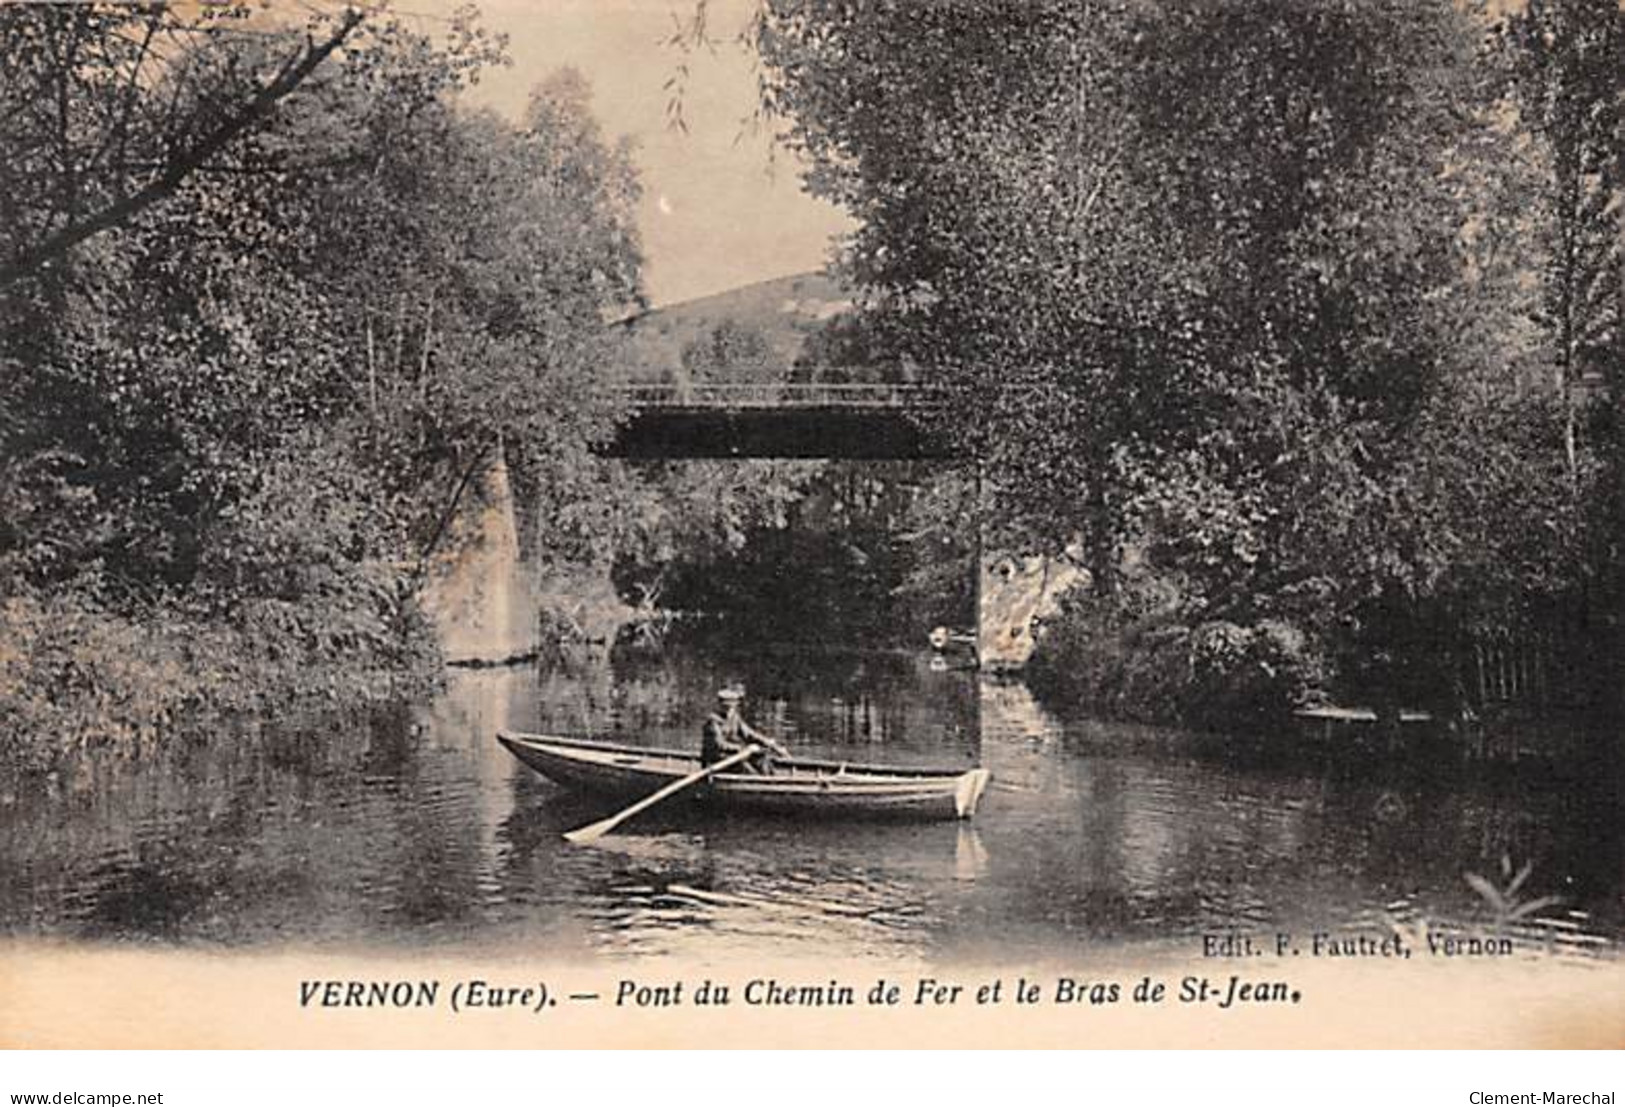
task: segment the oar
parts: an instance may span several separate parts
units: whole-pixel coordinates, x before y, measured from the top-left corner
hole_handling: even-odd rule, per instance
[[[734,754],[668,785],[616,814],[598,822],[565,834],[563,838],[574,844],[590,843],[607,834],[628,819],[679,792],[753,756],[760,751],[761,747],[753,744]]]

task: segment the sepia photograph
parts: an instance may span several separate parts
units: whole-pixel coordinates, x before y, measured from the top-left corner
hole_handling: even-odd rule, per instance
[[[1618,0],[78,0],[0,4],[0,1048],[942,1047],[1621,1048],[1625,1038],[1625,2]]]

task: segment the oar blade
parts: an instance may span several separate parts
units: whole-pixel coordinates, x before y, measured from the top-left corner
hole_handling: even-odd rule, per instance
[[[573,844],[586,844],[596,841],[612,830],[620,821],[618,817],[613,817],[567,833],[563,835],[565,840]]]

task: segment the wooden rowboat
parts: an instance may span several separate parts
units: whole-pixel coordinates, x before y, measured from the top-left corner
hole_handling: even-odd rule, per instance
[[[694,790],[693,800],[706,806],[801,814],[930,819],[970,818],[991,778],[987,769],[943,769],[861,765],[802,759],[779,759],[771,775],[724,772]],[[528,767],[564,786],[628,799],[646,795],[700,769],[698,752],[621,745],[598,741],[499,731],[497,739]]]

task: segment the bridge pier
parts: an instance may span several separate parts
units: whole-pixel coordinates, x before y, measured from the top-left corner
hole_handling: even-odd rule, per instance
[[[473,483],[449,526],[440,551],[427,566],[427,577],[421,596],[422,606],[434,625],[447,662],[457,664],[498,664],[536,656],[539,646],[539,603],[531,569],[522,560],[514,501],[506,464],[501,454]]]

